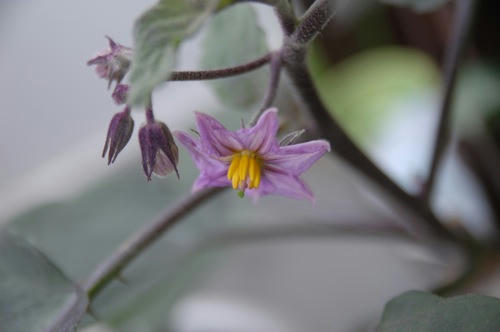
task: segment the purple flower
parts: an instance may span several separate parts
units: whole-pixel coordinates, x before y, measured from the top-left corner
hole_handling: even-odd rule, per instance
[[[179,174],[177,169],[178,157],[178,149],[174,141],[174,139],[168,127],[164,123],[154,120],[153,112],[150,108],[146,110],[147,123],[142,126],[139,132],[139,140],[142,156],[142,162],[143,168],[149,182],[153,173],[160,176],[165,176],[175,170],[178,178]]]
[[[117,105],[121,105],[125,103],[126,103],[127,95],[129,90],[129,86],[125,84],[117,84],[112,94],[112,97],[114,101]]]
[[[130,139],[131,135],[133,131],[134,122],[130,115],[130,108],[126,106],[123,111],[115,114],[112,119],[109,126],[104,148],[102,153],[102,157],[104,158],[109,147],[108,160],[108,164],[113,163],[118,155],[121,151],[126,145]]]
[[[317,160],[330,149],[330,144],[322,139],[294,145],[280,146],[276,138],[277,131],[279,126],[276,108],[265,110],[255,126],[251,128],[243,128],[236,131],[229,131],[220,123],[212,117],[202,113],[196,113],[196,121],[200,138],[194,139],[186,133],[178,131],[173,133],[190,153],[200,173],[193,186],[193,192],[208,187],[217,187],[232,186],[235,190],[257,196],[276,194],[298,199],[314,200],[313,194],[306,184],[298,177],[304,172]]]
[[[132,55],[132,49],[124,46],[115,42],[110,37],[106,37],[109,43],[109,49],[104,51],[100,54],[88,61],[86,65],[96,65],[96,71],[99,77],[109,79],[108,88],[114,80],[118,83],[120,83],[130,67]]]

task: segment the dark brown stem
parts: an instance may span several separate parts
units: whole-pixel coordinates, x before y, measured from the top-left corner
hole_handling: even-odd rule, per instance
[[[448,231],[437,219],[428,206],[412,196],[402,189],[374,164],[356,145],[330,115],[319,96],[308,71],[304,63],[288,63],[285,67],[292,81],[295,85],[298,93],[306,105],[315,122],[319,135],[330,142],[332,147],[332,152],[338,155],[348,162],[371,180],[379,185],[384,189],[397,201],[402,205],[407,207],[427,223],[436,234],[449,239],[454,239],[453,234]]]
[[[256,69],[268,63],[271,59],[271,53],[269,53],[257,59],[247,63],[238,66],[220,69],[213,70],[191,71],[175,71],[170,74],[168,81],[191,81],[208,80],[224,78],[238,75],[243,74]]]
[[[450,120],[452,99],[456,81],[457,71],[458,65],[465,46],[472,19],[474,8],[474,0],[457,0],[457,4],[451,39],[449,43],[449,47],[445,55],[443,75],[443,91],[440,106],[440,115],[438,127],[435,139],[429,174],[427,179],[422,188],[421,197],[424,202],[428,202],[432,194],[437,173],[449,139],[450,133]]]

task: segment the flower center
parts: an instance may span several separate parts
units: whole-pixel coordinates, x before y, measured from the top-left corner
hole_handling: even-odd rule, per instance
[[[248,150],[243,150],[232,155],[230,165],[228,169],[227,176],[232,183],[233,189],[245,190],[247,187],[250,189],[259,187],[261,176],[261,162],[256,154]]]

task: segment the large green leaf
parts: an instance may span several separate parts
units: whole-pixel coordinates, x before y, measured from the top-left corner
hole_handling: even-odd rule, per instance
[[[485,332],[500,331],[500,299],[478,295],[467,295],[448,298],[443,298],[429,293],[417,291],[409,291],[395,298],[388,302],[383,313],[382,320],[377,330],[379,332],[394,332],[398,331],[415,332],[440,332],[444,331],[465,332]]]
[[[400,6],[404,6],[409,7],[418,12],[423,12],[432,11],[436,9],[445,3],[450,0],[380,0],[381,2],[394,5]]]
[[[56,331],[60,332],[72,331],[84,313],[87,305],[87,299],[84,293],[77,287],[54,265],[42,254],[26,242],[17,237],[6,232],[0,232],[0,328],[2,332]],[[67,308],[65,312],[65,319],[57,319],[63,315],[63,307]]]
[[[239,65],[255,59],[265,54],[268,50],[265,34],[257,22],[257,16],[253,8],[248,4],[240,4],[220,13],[209,22],[203,42],[201,64],[204,69],[215,69]],[[258,70],[246,75],[208,82],[222,103],[230,108],[244,109],[251,106],[262,98],[266,88],[267,76],[265,70]]]
[[[169,74],[174,69],[176,50],[179,44],[183,39],[197,31],[203,23],[217,8],[220,0],[160,0],[160,2],[150,9],[139,18],[134,27],[134,55],[130,78],[131,88],[128,102],[134,105],[143,105],[147,103],[150,95],[156,85],[166,80]]]

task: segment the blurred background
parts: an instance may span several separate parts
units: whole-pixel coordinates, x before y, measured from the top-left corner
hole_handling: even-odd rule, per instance
[[[384,193],[337,157],[327,155],[303,176],[316,194],[316,204],[269,196],[256,203],[228,191],[198,209],[159,240],[124,271],[124,282],[113,282],[96,300],[92,307],[100,322],[87,315],[79,328],[83,331],[364,331],[374,329],[387,300],[409,289],[429,290],[450,280],[463,268],[463,259],[455,251],[422,241],[421,234],[407,226],[415,217],[388,204]],[[198,172],[181,147],[180,177],[155,178],[149,184],[142,172],[136,134],[114,164],[108,167],[100,156],[109,120],[120,109],[112,102],[109,90],[85,62],[106,46],[105,34],[125,45],[132,45],[131,35],[134,19],[156,1],[32,1],[0,1],[0,107],[4,119],[0,123],[2,167],[0,174],[0,225],[42,251],[70,280],[81,281],[124,240],[168,206],[187,195]],[[416,194],[427,174],[438,117],[442,66],[453,21],[454,3],[446,3],[434,11],[423,13],[370,0],[358,1],[336,0],[336,16],[311,47],[308,61],[322,98],[351,136],[386,172],[408,191]],[[453,104],[453,137],[438,176],[438,185],[431,202],[437,214],[450,224],[459,224],[479,240],[488,243],[498,241],[500,182],[498,175],[500,131],[500,33],[496,0],[478,1],[475,23],[459,74]],[[267,79],[267,68],[222,83],[172,82],[155,91],[154,106],[157,117],[174,129],[192,128],[194,110],[215,114],[230,128],[237,129],[242,118],[249,119],[263,95]],[[242,63],[281,46],[281,30],[272,10],[266,6],[243,4],[221,13],[255,19],[261,29],[247,37],[245,29],[236,29],[233,39],[251,41],[236,51],[250,58],[217,60]],[[199,69],[210,63],[201,59],[210,25],[181,46],[178,69]],[[462,289],[500,297],[500,271],[493,260],[488,275]],[[282,82],[277,104],[284,113],[297,114],[302,108],[286,78]],[[141,109],[133,113],[137,129],[143,120]],[[60,305],[64,294],[52,300],[54,311]],[[297,8],[305,8],[313,1],[296,1]],[[244,48],[259,45],[260,55]],[[243,91],[248,98],[243,101],[236,92]],[[236,91],[223,99],[224,91]],[[33,305],[32,315],[41,315]]]

